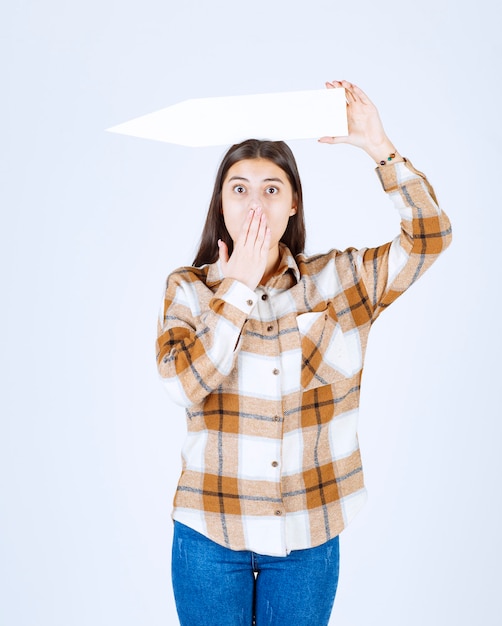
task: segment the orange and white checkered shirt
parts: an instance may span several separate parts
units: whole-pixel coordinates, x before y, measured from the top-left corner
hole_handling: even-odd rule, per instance
[[[318,546],[340,533],[367,500],[357,434],[360,383],[369,330],[375,318],[423,273],[451,241],[451,228],[447,216],[439,209],[428,181],[407,161],[377,167],[382,184],[401,215],[401,233],[393,241],[375,248],[336,250],[316,256],[293,255],[281,245],[281,263],[276,275],[253,291],[236,280],[221,277],[218,262],[198,268],[182,267],[169,276],[159,322],[157,358],[159,372],[173,401],[186,407],[188,433],[182,452],[182,471],[174,501],[173,518],[231,549],[281,556],[293,550]]]

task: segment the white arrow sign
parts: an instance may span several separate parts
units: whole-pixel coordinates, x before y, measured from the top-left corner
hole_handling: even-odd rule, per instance
[[[324,136],[344,136],[348,135],[345,92],[343,88],[238,96],[191,99],[107,129],[108,131],[132,136],[188,146],[207,146],[232,144],[251,138],[278,140],[317,138]]]

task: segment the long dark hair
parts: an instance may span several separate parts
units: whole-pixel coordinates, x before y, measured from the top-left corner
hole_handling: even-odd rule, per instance
[[[271,161],[281,168],[287,176],[292,187],[297,209],[296,214],[290,217],[285,231],[281,240],[290,250],[294,256],[304,251],[306,233],[305,228],[302,191],[301,183],[295,158],[289,146],[284,141],[274,141],[249,139],[241,143],[231,146],[223,158],[218,170],[206,220],[201,237],[198,251],[192,265],[196,267],[215,262],[218,258],[218,249],[217,242],[219,238],[227,244],[230,255],[233,249],[233,243],[225,225],[222,210],[221,192],[223,183],[230,167],[239,161],[249,159],[263,158]]]

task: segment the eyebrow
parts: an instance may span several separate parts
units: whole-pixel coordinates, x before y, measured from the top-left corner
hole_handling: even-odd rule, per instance
[[[263,182],[278,182],[282,184],[284,184],[283,180],[279,178],[275,177],[270,177],[272,178],[267,178],[262,181]],[[235,180],[239,180],[247,182],[251,182],[247,178],[239,176],[231,176],[233,177],[229,178],[227,182],[233,181]]]

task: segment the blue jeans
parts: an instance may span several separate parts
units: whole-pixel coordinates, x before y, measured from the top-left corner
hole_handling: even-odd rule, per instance
[[[293,626],[327,626],[331,614],[338,582],[339,562],[339,542],[337,537],[318,547],[292,551],[288,556],[282,557],[265,556],[248,551],[233,551],[218,544],[179,522],[175,522],[172,555],[172,580],[177,609],[181,626]]]

